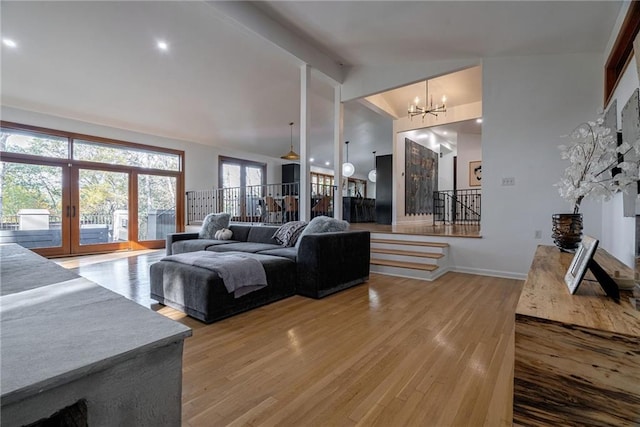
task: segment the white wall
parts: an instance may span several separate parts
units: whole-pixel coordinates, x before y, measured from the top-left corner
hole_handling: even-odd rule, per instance
[[[412,60],[409,64],[400,61],[393,64],[386,64],[378,66],[355,66],[349,68],[344,80],[341,92],[341,97],[343,102],[367,96],[420,81],[472,67],[479,65],[480,59],[457,59],[455,60],[427,61]]]
[[[567,165],[560,157],[558,146],[566,141],[561,135],[567,135],[581,122],[595,118],[602,101],[602,67],[599,54],[573,54],[519,57],[486,58],[483,63],[483,127],[482,140],[483,178],[482,237],[478,252],[466,254],[464,259],[455,259],[459,265],[495,271],[527,273],[537,244],[553,244],[551,237],[551,214],[570,211],[569,204],[560,197],[554,184],[558,181]],[[599,203],[585,202],[581,209],[584,219],[584,232],[597,238],[602,236],[601,207]],[[500,185],[503,177],[515,177],[515,185],[504,187]],[[543,238],[539,240],[534,239],[534,230],[541,230]]]
[[[551,216],[555,213],[569,212],[571,206],[560,197],[555,185],[568,164],[560,158],[558,146],[566,142],[562,135],[567,135],[581,122],[595,118],[602,101],[602,67],[600,54],[572,54],[485,58],[483,62],[483,127],[481,139],[483,170],[482,239],[449,239],[451,263],[457,271],[508,277],[525,278],[538,244],[552,245],[551,232]],[[585,233],[600,239],[602,234],[602,208],[599,202],[584,201],[581,208]],[[394,164],[402,164],[404,160],[400,134],[393,137],[396,145]],[[505,187],[501,185],[503,177],[513,177],[516,185]],[[536,229],[541,231],[542,239],[534,239]]]
[[[471,187],[469,184],[469,163],[475,161],[482,161],[481,134],[475,134],[459,133],[457,139],[458,156],[457,163],[457,189],[470,189],[468,188],[478,189],[482,187]]]

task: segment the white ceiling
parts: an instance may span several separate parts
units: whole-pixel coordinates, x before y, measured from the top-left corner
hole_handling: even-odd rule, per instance
[[[621,4],[616,1],[312,1],[268,1],[258,3],[258,7],[275,19],[285,23],[298,33],[311,38],[325,51],[346,65],[381,65],[402,62],[420,62],[427,58],[431,60],[510,55],[522,55],[603,51]]]
[[[147,133],[240,150],[276,158],[289,151],[289,121],[299,122],[299,60],[225,16],[216,6],[198,1],[114,2],[0,2],[2,36],[16,40],[18,48],[1,47],[1,101],[4,105]],[[350,2],[269,1],[250,4],[295,33],[297,43],[312,45],[346,65],[410,64],[433,59],[480,58],[491,55],[584,52],[603,52],[620,6],[620,1],[588,2],[406,2],[402,1]],[[391,152],[391,121],[370,111],[356,101],[345,104],[345,140],[350,140],[350,161],[362,169],[370,169],[373,149],[384,155]],[[332,160],[332,87],[314,75],[311,84],[311,157]],[[169,51],[162,53],[154,45],[159,38],[169,42]],[[446,89],[451,104],[470,90],[454,95],[453,89]],[[296,134],[294,148],[299,151]]]

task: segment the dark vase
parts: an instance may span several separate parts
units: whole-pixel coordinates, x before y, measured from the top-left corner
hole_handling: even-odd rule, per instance
[[[556,245],[561,251],[568,252],[574,252],[578,247],[581,241],[583,225],[582,214],[554,214],[552,217],[552,236]]]

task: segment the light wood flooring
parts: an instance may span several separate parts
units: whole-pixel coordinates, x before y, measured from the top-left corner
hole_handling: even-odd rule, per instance
[[[295,296],[207,326],[170,308],[159,305],[148,298],[148,265],[163,256],[163,251],[145,251],[141,253],[119,253],[111,260],[105,255],[55,260],[66,267],[192,328],[193,336],[185,341],[183,388],[183,426],[340,426],[363,425],[394,426],[487,426],[510,425],[512,416],[513,346],[514,312],[522,286],[521,281],[451,273],[431,282],[372,274],[369,282],[319,300]]]

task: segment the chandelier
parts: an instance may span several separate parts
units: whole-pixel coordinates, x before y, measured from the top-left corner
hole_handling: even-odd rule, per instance
[[[442,103],[440,106],[439,104],[433,105],[433,98],[429,99],[428,94],[428,80],[425,81],[425,106],[419,106],[420,101],[419,96],[415,98],[413,103],[409,104],[408,111],[408,115],[410,119],[417,115],[421,115],[423,122],[426,115],[430,114],[437,117],[438,113],[446,113],[446,96],[442,96]],[[429,100],[429,105],[426,104],[427,100]]]
[[[290,124],[291,135],[291,139],[290,152],[280,157],[283,159],[290,160],[299,160],[300,156],[296,153],[293,150],[293,127],[294,123],[290,121],[289,126]]]

